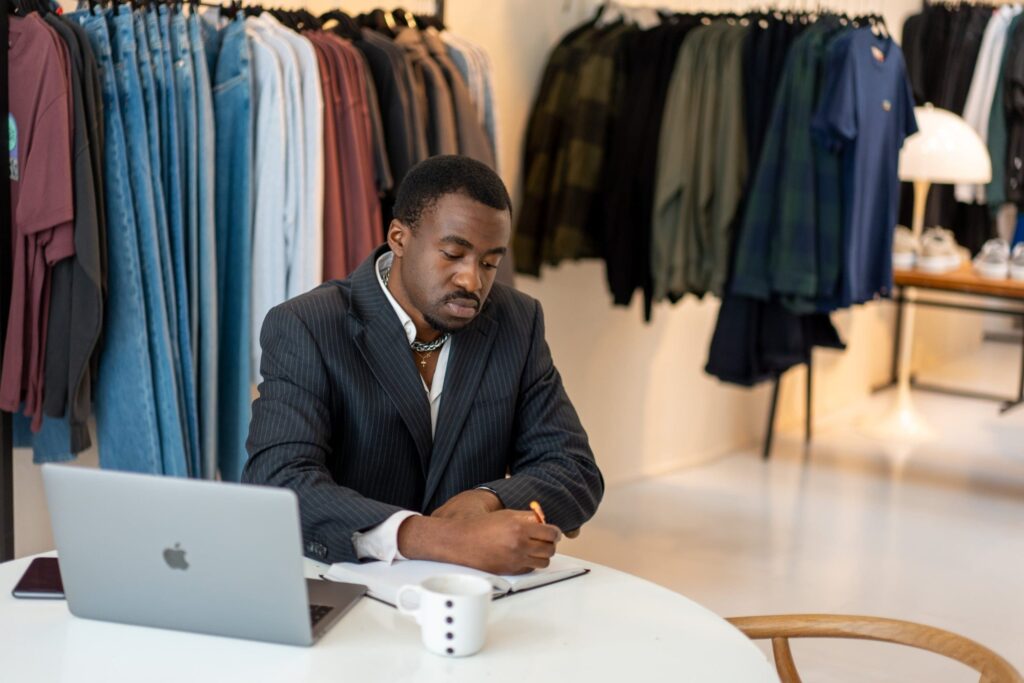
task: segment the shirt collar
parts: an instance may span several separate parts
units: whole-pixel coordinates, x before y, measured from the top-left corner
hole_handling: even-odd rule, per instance
[[[383,273],[392,267],[394,256],[394,252],[387,251],[376,260],[375,268],[378,281],[380,286],[399,319],[406,334],[407,340],[410,345],[416,340],[416,329],[415,324],[410,317],[393,296],[384,281]]]

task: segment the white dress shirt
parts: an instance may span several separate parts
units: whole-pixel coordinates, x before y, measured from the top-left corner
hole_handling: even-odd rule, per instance
[[[285,285],[287,270],[287,252],[283,245],[286,216],[286,202],[285,181],[287,136],[285,102],[285,82],[281,64],[276,52],[264,38],[257,22],[251,17],[245,19],[245,30],[252,52],[254,139],[259,141],[254,147],[253,189],[254,207],[253,218],[251,316],[250,323],[250,382],[259,383],[261,351],[259,336],[264,317],[273,306],[285,300]]]
[[[368,558],[392,562],[396,559],[405,559],[398,550],[398,531],[401,524],[406,518],[420,514],[406,509],[394,514],[380,524],[365,532],[356,532],[352,537],[357,556],[361,559]],[[430,388],[421,377],[421,382],[429,400],[431,419],[431,432],[433,438],[436,428],[441,396],[450,352],[450,343],[445,343],[440,352]],[[376,262],[376,270],[380,286],[403,326],[409,345],[416,339],[416,328],[411,318],[394,298],[384,282],[383,272],[389,269],[393,262],[394,254],[389,251],[382,255]]]
[[[287,298],[291,298],[314,288],[323,281],[323,209],[324,197],[323,100],[318,61],[315,50],[308,39],[283,25],[269,13],[263,13],[258,18],[292,47],[298,71],[301,100],[301,121],[297,122],[301,139],[303,169],[301,189],[297,192],[299,205],[293,240],[289,247],[289,268],[287,284]]]

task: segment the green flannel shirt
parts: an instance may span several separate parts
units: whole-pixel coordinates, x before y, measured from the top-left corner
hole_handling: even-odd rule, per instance
[[[735,293],[762,300],[778,297],[792,312],[805,313],[817,310],[823,292],[831,293],[834,289],[841,261],[842,208],[841,203],[841,157],[818,143],[812,133],[811,124],[823,83],[828,48],[837,31],[834,23],[819,22],[805,31],[789,49],[764,148],[750,193],[736,254],[733,288]]]
[[[610,27],[597,38],[578,66],[570,99],[562,103],[569,114],[554,165],[557,174],[552,185],[553,195],[543,250],[543,262],[553,265],[565,260],[603,256],[600,222],[596,219],[594,209],[598,203],[609,135],[618,116],[624,79],[621,50],[625,36],[638,30],[633,24],[618,24]]]
[[[513,242],[514,259],[517,271],[538,276],[542,259],[542,249],[549,231],[550,206],[554,203],[558,191],[554,181],[561,176],[554,165],[563,132],[573,112],[564,105],[570,101],[575,85],[577,67],[602,31],[590,24],[568,34],[550,55],[528,124],[524,148],[524,197],[519,211]]]

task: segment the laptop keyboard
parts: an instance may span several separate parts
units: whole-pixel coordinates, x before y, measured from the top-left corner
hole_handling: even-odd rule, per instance
[[[318,605],[311,605],[309,606],[310,612],[311,625],[314,626],[322,620],[333,608],[332,606]]]

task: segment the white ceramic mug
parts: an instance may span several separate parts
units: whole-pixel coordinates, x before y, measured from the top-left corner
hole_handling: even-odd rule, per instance
[[[492,598],[492,587],[490,582],[480,577],[455,574],[448,574],[428,578],[417,585],[405,585],[398,590],[396,601],[400,612],[414,617],[420,626],[423,643],[428,650],[440,655],[452,657],[469,656],[479,651],[484,646],[488,608]]]

